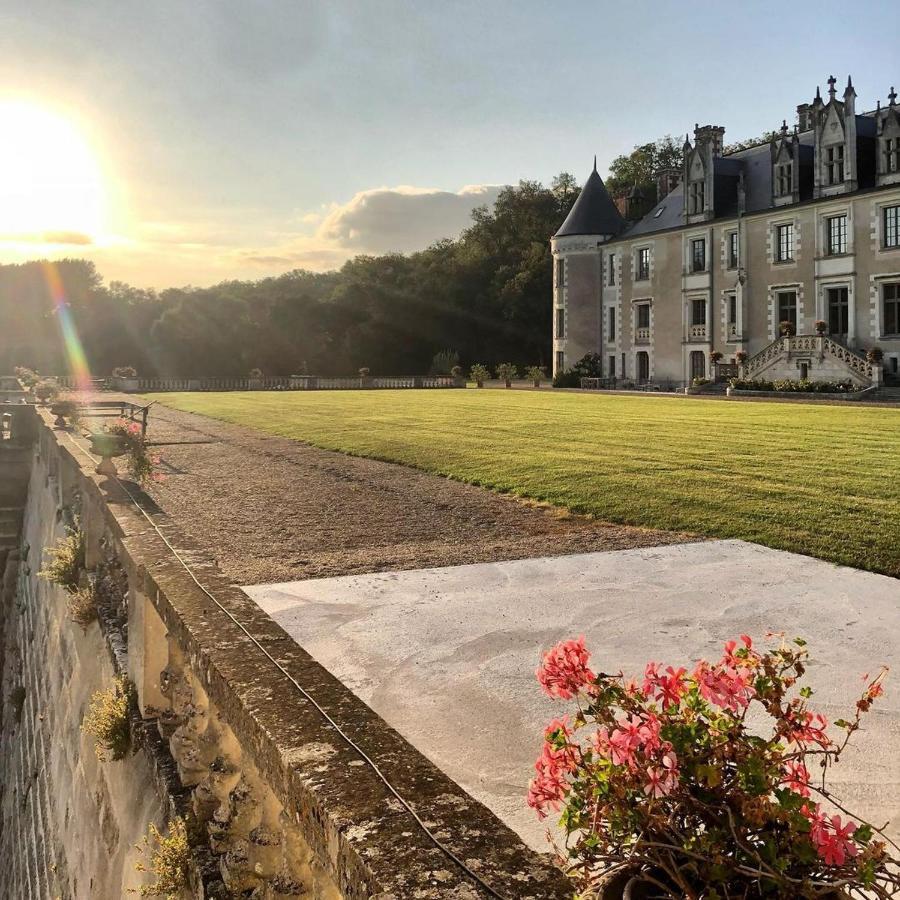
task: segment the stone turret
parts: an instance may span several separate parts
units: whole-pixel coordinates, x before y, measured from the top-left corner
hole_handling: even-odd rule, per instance
[[[597,170],[595,157],[594,168],[562,225],[550,241],[554,264],[553,293],[553,372],[570,367],[587,353],[600,353],[601,297],[604,267],[603,245],[623,231],[626,223],[609,194]]]

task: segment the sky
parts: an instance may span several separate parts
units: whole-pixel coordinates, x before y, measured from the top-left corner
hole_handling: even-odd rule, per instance
[[[794,120],[796,104],[810,101],[832,72],[843,86],[851,73],[861,108],[873,108],[900,79],[896,3],[879,0],[848,6],[830,0],[692,4],[644,0],[545,3],[528,0],[141,0],[0,0],[0,263],[39,257],[83,256],[94,260],[103,276],[141,286],[206,285],[228,278],[259,278],[298,268],[330,270],[358,253],[409,252],[460,232],[475,205],[492,203],[502,185],[532,178],[548,183],[561,170],[586,178],[596,152],[601,175],[613,157],[665,134],[682,135],[698,122],[726,126],[726,142],[750,138]]]

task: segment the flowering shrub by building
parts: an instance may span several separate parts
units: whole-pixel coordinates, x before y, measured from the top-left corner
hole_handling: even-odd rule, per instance
[[[108,433],[118,436],[122,439],[124,452],[128,460],[129,473],[136,482],[145,486],[151,480],[161,481],[164,477],[155,470],[161,461],[159,455],[151,453],[147,439],[140,424],[124,419],[118,419],[115,423],[107,428]]]
[[[867,678],[853,717],[833,723],[840,736],[832,739],[825,718],[808,707],[813,690],[800,684],[809,656],[802,639],[758,650],[747,635],[725,644],[722,657],[714,662],[702,660],[691,670],[650,661],[640,683],[595,671],[583,638],[564,641],[545,653],[536,677],[547,695],[574,703],[575,711],[548,724],[527,800],[541,818],[557,811],[567,839],[560,860],[585,897],[614,896],[603,887],[633,879],[647,890],[639,896],[695,900],[884,897],[900,896],[900,872],[879,829],[850,815],[826,788],[827,775],[881,691],[886,670]]]

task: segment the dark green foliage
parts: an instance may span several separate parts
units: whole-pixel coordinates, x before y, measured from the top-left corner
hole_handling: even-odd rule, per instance
[[[570,388],[580,387],[581,377],[602,377],[602,355],[595,353],[589,353],[576,362],[571,368],[556,374],[553,380],[553,387]]]
[[[104,376],[118,367],[129,367],[145,375],[243,375],[255,366],[268,374],[352,374],[364,365],[383,374],[424,374],[438,353],[451,346],[465,368],[478,359],[491,367],[508,359],[519,365],[546,362],[550,356],[552,269],[549,239],[562,222],[579,192],[574,177],[565,173],[554,179],[551,189],[530,180],[502,190],[493,208],[476,208],[471,225],[455,240],[444,240],[411,255],[360,256],[347,262],[339,272],[317,273],[299,270],[253,282],[229,281],[206,288],[137,289],[117,281],[105,286],[91,262],[67,259],[56,264],[92,372]],[[41,263],[0,266],[0,371],[12,371],[16,365],[62,375],[66,370],[64,351]]]
[[[680,171],[683,163],[683,154],[681,144],[667,135],[654,142],[638,146],[629,154],[617,157],[610,164],[610,173],[605,183],[611,195],[615,196],[624,192],[636,185],[642,190],[650,205],[656,204],[656,175],[661,169],[672,168]]]

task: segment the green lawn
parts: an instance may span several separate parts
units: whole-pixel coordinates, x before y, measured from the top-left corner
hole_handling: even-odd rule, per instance
[[[431,472],[541,500],[610,521],[750,540],[900,577],[900,409],[594,395],[471,389],[467,390],[280,393],[156,394],[159,402],[327,448],[407,464]]]

